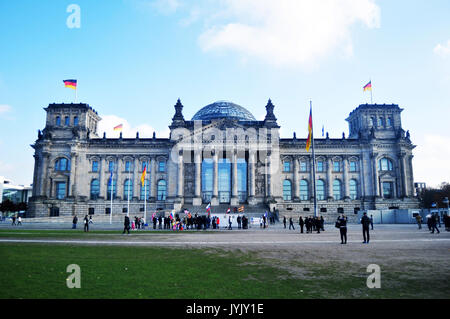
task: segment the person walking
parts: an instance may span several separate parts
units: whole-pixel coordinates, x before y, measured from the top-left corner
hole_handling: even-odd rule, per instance
[[[342,244],[347,244],[347,218],[342,212],[341,215],[337,218],[336,227],[338,227],[340,231],[341,243]]]
[[[89,231],[89,220],[88,215],[85,215],[85,217],[83,221],[84,221],[84,231],[87,232]]]
[[[289,219],[289,231],[291,228],[291,226],[294,231],[295,229],[292,218],[291,216]]]
[[[417,214],[415,218],[418,225],[418,229],[422,229],[422,225],[421,227],[422,222],[422,218],[420,214]]]
[[[371,230],[373,230],[373,215],[370,215],[370,222]]]
[[[129,235],[130,233],[130,220],[128,216],[125,216],[124,223],[124,229],[122,234],[125,234],[126,231]]]
[[[284,215],[283,219],[284,229],[286,229],[286,218]]]
[[[12,225],[16,225],[16,216],[14,216],[16,215],[12,216]]]
[[[364,212],[363,217],[362,215],[361,221],[363,233],[364,243],[368,244],[370,239],[369,228],[370,222],[370,218],[368,217],[366,212]]]
[[[304,221],[302,218],[302,217],[301,215],[299,219],[300,233],[302,233],[303,235]]]
[[[90,214],[89,219],[89,224],[93,224],[92,214],[91,216]]]
[[[431,219],[431,231],[432,229],[431,233],[434,233],[435,228],[436,230],[438,235],[440,233],[439,229],[437,227],[437,216],[436,218],[437,212],[436,214],[432,214]]]
[[[229,216],[229,230],[232,230],[232,216]]]
[[[73,219],[73,222],[72,229],[76,229],[77,224],[78,220],[78,218],[76,214]]]
[[[22,221],[21,216],[18,216],[17,221],[17,226],[22,225]]]

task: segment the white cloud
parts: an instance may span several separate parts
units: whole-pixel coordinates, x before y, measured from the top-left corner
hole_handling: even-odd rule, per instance
[[[2,104],[4,105],[0,104],[0,116],[1,116],[8,113],[12,110],[12,107],[8,105]]]
[[[450,167],[448,163],[450,156],[450,136],[435,135],[427,134],[422,138],[418,137],[417,145],[418,145],[414,152],[413,166],[414,172],[414,178],[415,182],[423,182],[427,183],[427,186],[433,187],[437,187],[443,182],[450,182]]]
[[[122,123],[123,127],[122,134],[123,138],[136,138],[136,132],[139,132],[139,138],[148,138],[152,137],[154,131],[157,131],[149,125],[145,124],[141,124],[135,127],[131,126],[127,120],[122,118],[115,115],[102,115],[102,119],[98,125],[98,134],[101,138],[103,136],[103,132],[107,132],[106,133],[107,138],[116,138],[120,136],[120,132],[114,131],[114,127]],[[168,138],[170,131],[168,127],[167,129],[161,132],[156,132],[156,138]]]
[[[450,56],[450,40],[448,40],[446,44],[442,45],[443,44],[439,44],[434,48],[433,52],[443,57]]]
[[[325,0],[321,1],[311,0],[222,0],[223,8],[216,14],[203,34],[199,38],[199,43],[204,51],[215,51],[228,50],[236,52],[245,60],[255,58],[276,65],[290,65],[309,66],[332,53],[346,56],[352,55],[351,27],[358,23],[370,28],[379,28],[380,10],[373,0]]]

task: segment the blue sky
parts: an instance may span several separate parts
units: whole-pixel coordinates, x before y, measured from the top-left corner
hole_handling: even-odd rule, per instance
[[[217,100],[230,100],[245,107],[259,119],[264,117],[267,100],[272,99],[283,137],[291,137],[294,130],[298,137],[306,138],[309,98],[313,101],[316,136],[320,136],[322,124],[332,137],[339,137],[348,130],[346,116],[360,104],[370,102],[370,94],[363,93],[362,86],[372,79],[374,103],[397,103],[403,108],[402,119],[403,129],[410,130],[412,142],[416,145],[413,161],[415,180],[434,186],[450,179],[450,132],[450,1],[328,0],[216,0],[117,0],[113,1],[61,0],[19,1],[0,1],[0,174],[19,184],[31,184],[34,164],[32,144],[45,123],[45,107],[52,102],[74,102],[74,92],[63,87],[62,79],[74,78],[79,81],[78,99],[93,106],[103,118],[99,134],[105,130],[111,136],[112,127],[123,122],[126,134],[133,136],[138,129],[142,136],[151,136],[154,129],[158,136],[167,136],[177,97],[182,99],[185,117],[190,119],[200,108]],[[81,28],[68,28],[66,9],[72,3],[80,7]]]

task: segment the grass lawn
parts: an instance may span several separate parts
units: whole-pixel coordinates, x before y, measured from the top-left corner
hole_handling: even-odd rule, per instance
[[[299,277],[278,265],[262,259],[258,253],[212,248],[193,249],[188,248],[135,247],[60,245],[0,243],[0,284],[1,298],[186,298],[190,299],[205,298],[420,298],[443,297],[437,288],[419,280],[399,280],[402,271],[392,271],[385,275],[382,280],[396,283],[390,287],[379,289],[368,289],[365,284],[367,276],[364,269],[349,263],[335,262],[319,263],[296,261],[296,267],[302,269],[309,274],[307,279]],[[65,271],[68,264],[78,264],[81,269],[81,289],[69,289],[66,285],[66,279],[70,274]]]

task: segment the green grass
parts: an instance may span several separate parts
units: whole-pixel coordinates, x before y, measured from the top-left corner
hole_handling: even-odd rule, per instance
[[[0,284],[1,298],[184,298],[330,298],[446,298],[446,282],[433,281],[429,282],[413,279],[399,280],[402,275],[401,270],[388,271],[382,278],[382,289],[369,289],[365,286],[367,275],[365,270],[352,264],[332,261],[325,263],[318,263],[295,261],[295,265],[309,275],[300,277],[280,267],[280,263],[269,262],[255,252],[246,253],[236,250],[230,251],[214,248],[195,249],[187,248],[136,247],[56,245],[34,244],[9,244],[1,243],[0,248]],[[66,285],[66,279],[69,275],[65,269],[70,264],[78,264],[81,268],[81,289],[69,289]]]

